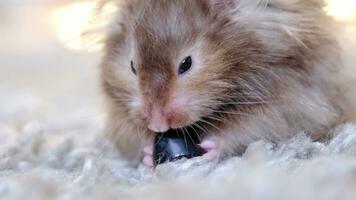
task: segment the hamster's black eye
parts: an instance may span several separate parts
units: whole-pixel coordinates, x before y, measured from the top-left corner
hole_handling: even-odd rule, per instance
[[[131,66],[131,70],[136,76],[137,73],[135,68],[134,67],[133,61],[132,60],[130,64]]]
[[[191,69],[192,67],[193,62],[191,56],[189,56],[185,58],[181,63],[179,67],[178,73],[180,74],[178,75],[181,75],[185,73]]]

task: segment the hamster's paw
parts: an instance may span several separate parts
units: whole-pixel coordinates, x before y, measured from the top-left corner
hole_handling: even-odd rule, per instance
[[[144,155],[143,161],[144,165],[146,165],[148,167],[152,167],[154,166],[153,157],[153,146],[147,146],[143,149]]]
[[[202,156],[210,161],[212,161],[218,159],[219,155],[220,155],[216,142],[215,142],[211,140],[204,140],[200,145],[200,146],[205,152],[206,153]]]

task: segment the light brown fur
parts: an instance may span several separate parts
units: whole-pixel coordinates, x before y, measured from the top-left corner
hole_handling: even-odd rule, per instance
[[[322,10],[323,2],[316,0],[275,0],[269,1],[251,0],[123,0],[120,17],[113,23],[120,28],[107,36],[105,57],[101,66],[103,86],[107,99],[110,116],[108,120],[108,132],[120,150],[132,160],[138,160],[143,145],[152,139],[153,132],[146,128],[153,104],[163,106],[172,99],[175,94],[183,94],[189,97],[189,104],[185,105],[185,109],[170,112],[175,122],[172,128],[178,128],[190,126],[203,137],[208,137],[216,141],[223,156],[230,156],[242,153],[247,145],[256,140],[266,140],[278,143],[303,131],[317,138],[326,137],[329,129],[342,120],[344,113],[341,90],[341,86],[337,83],[338,73],[342,66],[339,57],[339,48],[330,31],[334,25]],[[176,73],[180,60],[191,54],[196,64],[190,73],[180,77]],[[134,60],[137,73],[136,77],[130,69],[130,60]]]

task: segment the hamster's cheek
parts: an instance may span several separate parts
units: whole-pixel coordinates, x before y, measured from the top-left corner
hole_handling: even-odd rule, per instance
[[[149,116],[148,112],[145,110],[143,101],[142,100],[139,95],[133,95],[130,103],[129,104],[130,116],[131,114],[132,118],[136,123],[138,125],[145,127],[147,126],[147,120]]]

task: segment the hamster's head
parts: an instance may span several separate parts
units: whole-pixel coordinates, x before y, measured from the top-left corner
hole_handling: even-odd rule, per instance
[[[189,1],[191,0],[176,1],[150,0],[144,1],[135,0],[126,2],[123,7],[119,26],[121,30],[115,34],[111,35],[108,41],[107,62],[105,63],[103,77],[105,89],[116,106],[125,111],[127,117],[138,126],[145,127],[154,132],[164,132],[171,128],[175,129],[189,126],[218,111],[223,106],[236,101],[237,96],[241,91],[239,85],[247,81],[246,65],[252,65],[256,60],[256,54],[258,50],[257,40],[243,25],[239,26],[233,23],[229,17],[219,13],[220,9],[225,9],[211,1],[205,0]],[[240,100],[248,100],[247,95]],[[238,77],[242,77],[239,84]]]
[[[266,67],[274,64],[278,65],[283,62],[297,63],[293,56],[288,55],[288,50],[282,49],[287,55],[270,56],[272,54],[255,33],[247,24],[235,19],[239,0],[226,0],[222,3],[218,0],[181,0],[177,1],[155,0],[126,0],[121,8],[120,19],[115,25],[118,29],[108,36],[105,58],[102,67],[102,78],[105,90],[113,105],[112,109],[121,112],[120,118],[124,117],[137,126],[155,132],[164,132],[170,129],[175,129],[189,126],[231,107],[242,105],[246,102],[258,102],[278,88],[273,85],[273,76],[285,69]]]

